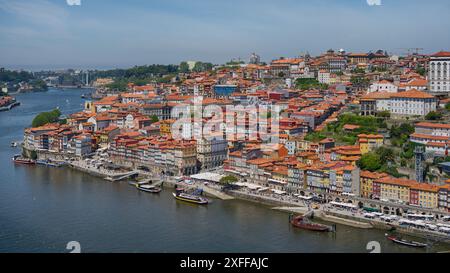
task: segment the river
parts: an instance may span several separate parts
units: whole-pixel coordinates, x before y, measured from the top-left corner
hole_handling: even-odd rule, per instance
[[[82,109],[84,102],[80,95],[90,90],[76,89],[51,89],[47,92],[22,94],[15,96],[22,105],[10,111],[0,113],[0,161],[2,165],[0,169],[0,252],[69,252],[66,248],[67,242],[74,241],[81,243],[81,252],[220,252],[224,253],[243,252],[370,252],[365,248],[369,241],[376,241],[380,243],[382,252],[433,252],[443,250],[440,246],[425,250],[421,250],[395,245],[384,238],[384,232],[379,230],[366,230],[337,225],[337,234],[325,234],[295,229],[288,224],[288,215],[258,204],[239,200],[225,201],[214,199],[211,205],[203,207],[181,203],[173,199],[169,189],[165,189],[159,196],[139,192],[125,182],[113,183],[67,168],[57,169],[40,166],[15,166],[10,159],[15,154],[20,153],[19,148],[11,148],[9,143],[22,139],[23,129],[29,125],[36,114],[59,107],[63,114],[68,114]]]

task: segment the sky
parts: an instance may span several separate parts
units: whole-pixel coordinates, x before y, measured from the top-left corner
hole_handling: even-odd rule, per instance
[[[114,68],[148,64],[176,64],[186,60],[208,61],[217,64],[240,58],[247,61],[252,52],[259,54],[263,60],[268,62],[279,57],[293,57],[308,52],[315,55],[332,48],[336,50],[342,48],[349,52],[365,52],[380,49],[396,54],[408,52],[405,48],[424,48],[425,54],[443,50],[450,50],[450,1],[446,0],[248,0],[53,0],[0,0],[0,67],[30,69],[80,68]]]

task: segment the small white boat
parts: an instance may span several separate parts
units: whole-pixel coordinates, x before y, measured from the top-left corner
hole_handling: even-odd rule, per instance
[[[159,193],[163,190],[159,187],[158,187],[148,184],[141,184],[143,185],[137,184],[136,186],[139,190],[150,193]]]
[[[18,143],[17,142],[13,142],[10,144],[12,145],[10,146],[14,148],[18,146]]]

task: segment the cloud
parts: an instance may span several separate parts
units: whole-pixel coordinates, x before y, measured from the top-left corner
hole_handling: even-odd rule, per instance
[[[380,6],[382,5],[382,1],[380,0],[366,0],[368,5],[371,6]]]
[[[74,5],[79,6],[81,5],[81,0],[66,0],[67,5],[72,6],[76,6]]]

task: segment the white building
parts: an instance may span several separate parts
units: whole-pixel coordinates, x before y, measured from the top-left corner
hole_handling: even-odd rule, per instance
[[[435,54],[431,55],[429,66],[429,72],[430,92],[440,94],[438,93],[445,94],[450,94],[450,52],[441,51]]]
[[[318,73],[318,81],[323,84],[329,84],[330,82],[330,73],[325,71],[326,70],[320,70]]]
[[[90,134],[84,134],[74,137],[75,151],[75,155],[80,157],[84,157],[88,155],[92,152],[92,138]]]
[[[398,86],[397,86],[391,82],[390,82],[386,80],[383,80],[372,84],[369,88],[368,92],[370,93],[375,92],[382,92],[397,93],[398,91]]]
[[[432,111],[436,111],[437,105],[437,99],[433,96],[425,92],[414,89],[408,91],[395,93],[383,92],[377,92],[369,93],[363,96],[360,101],[361,105],[361,115],[374,115],[379,112],[385,111],[389,111],[393,117],[414,116],[424,116]]]
[[[408,91],[397,93],[391,95],[391,113],[395,116],[423,116],[427,115],[430,111],[436,111],[437,105],[437,99],[433,96],[425,92],[413,89]]]

